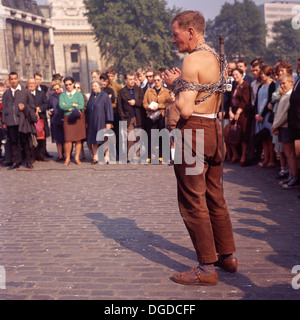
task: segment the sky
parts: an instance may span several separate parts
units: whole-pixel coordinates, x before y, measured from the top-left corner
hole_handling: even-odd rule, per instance
[[[230,3],[234,3],[234,0],[210,0],[206,1],[196,0],[166,0],[169,7],[172,8],[174,5],[178,8],[194,10],[198,10],[201,11],[206,19],[214,19],[220,12],[222,6],[225,2]],[[255,5],[260,5],[266,2],[271,2],[275,0],[271,0],[267,1],[265,0],[252,0],[257,4]],[[38,3],[41,4],[46,2],[46,0],[37,0]],[[241,3],[242,0],[240,0]]]
[[[211,19],[213,19],[219,14],[223,4],[227,2],[228,3],[234,3],[234,0],[210,0],[206,1],[192,0],[167,0],[168,6],[171,7],[175,6],[179,8],[193,10],[197,10],[201,11],[206,19],[206,20]],[[253,0],[256,5],[260,5],[266,2],[271,2],[275,0],[268,1],[264,0],[263,0]],[[242,3],[242,0],[238,1]]]

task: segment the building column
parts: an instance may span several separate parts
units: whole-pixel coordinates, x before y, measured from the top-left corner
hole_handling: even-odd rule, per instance
[[[70,76],[70,74],[68,74],[72,71],[71,60],[71,47],[68,43],[67,45],[64,45],[64,49],[65,65],[65,74],[66,76]]]
[[[1,4],[1,0],[0,2],[0,79],[5,79],[8,75],[9,71],[8,58],[7,45],[6,30],[6,26],[5,9]]]
[[[80,44],[80,69],[81,83],[83,88],[83,92],[85,93],[90,92],[90,84],[89,65],[88,56],[87,52],[87,48],[86,44]]]

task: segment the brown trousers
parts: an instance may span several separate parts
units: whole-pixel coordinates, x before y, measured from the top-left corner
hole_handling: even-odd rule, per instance
[[[221,127],[216,119],[210,119],[201,117],[191,116],[188,120],[180,119],[177,126],[181,131],[183,141],[181,143],[183,159],[181,164],[175,164],[174,168],[177,180],[179,209],[192,241],[197,254],[198,261],[201,263],[214,263],[217,259],[217,253],[225,255],[230,254],[236,251],[233,234],[231,221],[223,192],[222,183],[222,144]],[[187,165],[184,160],[184,144],[190,144],[194,155],[196,154],[196,129],[204,129],[204,168],[202,173],[198,175],[186,175],[186,168],[195,166],[195,164]],[[191,141],[184,141],[184,129],[192,129],[193,135]],[[210,162],[211,158],[216,162]]]

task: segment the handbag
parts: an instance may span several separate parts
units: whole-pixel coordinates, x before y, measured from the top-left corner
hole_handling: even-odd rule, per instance
[[[229,145],[237,145],[241,142],[242,132],[240,127],[235,121],[234,125],[233,123],[229,123],[224,129],[224,139],[226,144]]]
[[[40,119],[40,117],[37,122],[36,124],[35,122],[35,126],[37,133],[37,139],[40,140],[44,140],[46,139],[45,135],[44,126],[44,119]]]
[[[68,117],[68,122],[69,124],[73,124],[80,118],[81,114],[81,112],[75,107],[73,111],[72,111]]]
[[[161,114],[161,111],[159,110],[155,110],[157,111],[152,112],[149,117],[153,122],[157,121],[159,118]]]

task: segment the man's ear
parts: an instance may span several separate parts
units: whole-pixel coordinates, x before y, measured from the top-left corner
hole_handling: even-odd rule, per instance
[[[189,34],[189,40],[192,40],[193,37],[195,32],[194,28],[190,27],[188,30]]]

